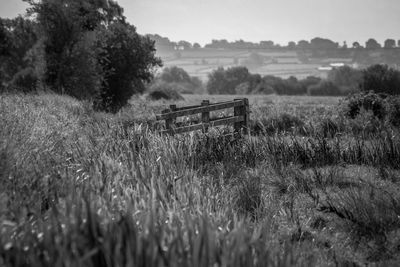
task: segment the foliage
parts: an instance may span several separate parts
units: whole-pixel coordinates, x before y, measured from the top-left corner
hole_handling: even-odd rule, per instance
[[[32,92],[36,91],[38,82],[38,78],[33,68],[26,68],[16,73],[11,81],[8,89],[10,90],[22,92],[28,93],[26,92]]]
[[[225,70],[224,68],[219,68],[210,73],[208,77],[207,90],[210,94],[235,94],[235,88],[239,85],[249,80],[251,75],[246,67],[239,66],[237,67],[232,67]]]
[[[381,48],[381,46],[375,39],[371,38],[366,41],[366,46],[364,46],[368,49],[377,49]]]
[[[27,59],[27,54],[38,39],[35,29],[35,23],[20,16],[13,19],[6,19],[0,18],[0,39],[2,40],[0,46],[0,83],[7,87],[13,78],[15,74],[24,69],[30,67],[30,63]],[[24,88],[24,90],[28,90],[30,88]]]
[[[150,81],[153,68],[160,65],[161,61],[155,57],[154,42],[137,34],[135,27],[126,23],[122,8],[114,0],[64,0],[46,0],[42,1],[26,0],[31,7],[27,10],[28,18],[19,17],[12,20],[0,19],[0,35],[5,39],[0,48],[1,63],[0,68],[1,86],[26,92],[36,90],[37,86],[48,89],[60,94],[67,94],[79,99],[96,100],[96,108],[114,112],[120,109],[134,93],[143,92],[145,83]]]
[[[243,65],[251,69],[253,69],[262,66],[264,62],[264,57],[258,53],[252,52],[248,57],[247,59],[242,62],[242,66]]]
[[[175,87],[178,92],[183,93],[201,93],[203,90],[203,86],[202,82],[199,78],[195,77],[191,77],[184,69],[174,66],[172,67],[168,67],[163,69],[162,73],[157,77],[153,83],[159,83],[157,82],[165,83],[169,83]]]
[[[184,100],[184,99],[176,89],[176,88],[173,84],[169,83],[161,82],[159,82],[152,85],[149,90],[150,91],[147,98],[151,100],[176,100],[174,101],[180,100]]]
[[[133,94],[137,93],[141,93],[145,90],[144,83],[151,81],[153,68],[161,65],[161,61],[155,56],[154,42],[147,37],[140,36],[136,32],[136,27],[127,24],[116,22],[101,30],[99,34],[99,40],[97,46],[100,49],[99,58],[100,65],[104,73],[104,81],[101,88],[100,99],[96,102],[96,107],[105,110],[115,112],[125,105]]]
[[[386,65],[377,64],[369,67],[363,71],[363,78],[362,82],[361,89],[366,92],[373,91],[377,93],[384,93],[394,95],[400,94],[400,71],[390,68]]]
[[[351,92],[359,89],[359,86],[362,81],[362,72],[356,69],[352,68],[348,66],[344,66],[336,68],[335,68],[330,71],[329,71],[327,79],[343,90],[344,89],[347,91]]]
[[[359,93],[350,95],[345,98],[342,103],[343,110],[345,115],[351,118],[355,118],[360,112],[362,108],[367,111],[372,111],[374,116],[379,117],[377,118],[382,119],[386,116],[385,101],[381,96],[372,92],[367,93]]]
[[[342,94],[341,90],[332,82],[328,81],[321,81],[321,82],[315,85],[312,85],[308,87],[307,91],[308,95],[315,96],[337,96]]]
[[[279,77],[266,76],[262,79],[264,80],[266,84],[270,85],[272,87],[276,94],[281,95],[301,95],[306,93],[306,89],[299,81],[296,77],[292,76],[286,79],[279,78]]]

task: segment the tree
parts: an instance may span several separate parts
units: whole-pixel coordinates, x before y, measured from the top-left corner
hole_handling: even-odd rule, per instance
[[[354,69],[348,66],[344,66],[342,67],[336,68],[332,70],[328,73],[328,80],[337,86],[344,89],[345,90],[350,90],[354,91],[354,90],[358,89],[359,85],[362,80],[362,72],[359,70]]]
[[[209,74],[208,75],[208,81],[206,87],[209,94],[221,94],[225,93],[226,88],[225,90],[226,81],[225,72],[224,68],[220,67],[218,69],[214,70]]]
[[[384,48],[391,49],[389,48],[394,48],[396,45],[396,43],[394,39],[386,39],[384,43]]]
[[[274,46],[274,42],[272,41],[261,41],[259,45],[261,49],[262,48],[268,48],[266,49],[270,48],[273,48]]]
[[[15,74],[16,74],[29,66],[29,63],[26,57],[26,55],[38,39],[35,30],[35,24],[33,21],[25,19],[20,16],[13,19],[0,19],[0,36],[1,40],[0,45],[0,69],[2,82],[6,84],[10,82]]]
[[[160,76],[160,78],[164,81],[168,83],[174,83],[172,82],[181,83],[189,83],[191,82],[191,78],[187,72],[183,69],[176,66],[172,66],[174,67],[168,67],[164,69]]]
[[[232,67],[226,70],[223,68],[218,68],[208,75],[207,91],[211,94],[236,94],[235,88],[239,85],[244,83],[251,82],[251,78],[252,76],[249,72],[247,68],[242,66]]]
[[[302,40],[298,42],[297,47],[300,49],[308,49],[310,48],[310,44],[309,42],[305,40]]]
[[[363,71],[363,79],[361,85],[362,90],[367,92],[372,91],[379,93],[384,93],[396,95],[400,95],[400,71],[390,68],[386,65],[377,64],[369,67]]]
[[[355,41],[356,42],[353,42],[352,46],[354,49],[358,49],[362,47],[361,46],[359,42]]]
[[[296,47],[296,43],[292,41],[288,42],[287,48],[290,49],[295,49]]]
[[[243,65],[244,65],[251,69],[259,67],[263,65],[264,63],[264,57],[258,53],[252,52],[247,59],[243,61]]]
[[[143,92],[145,83],[151,80],[153,68],[161,65],[161,60],[155,57],[154,41],[147,37],[143,37],[136,33],[136,28],[128,23],[123,15],[123,10],[114,0],[44,0],[40,1],[26,0],[31,6],[29,13],[36,22],[42,38],[37,43],[35,51],[44,58],[45,70],[42,79],[49,88],[58,93],[65,93],[78,98],[95,100],[95,108],[115,112],[124,105],[133,94]],[[33,58],[40,58],[36,54]]]
[[[182,47],[184,49],[182,50],[187,50],[192,48],[192,44],[189,42],[183,40],[178,42],[178,47]]]
[[[198,43],[194,43],[193,46],[194,49],[200,49],[201,47],[202,46]]]
[[[96,38],[96,31],[100,26],[105,27],[115,22],[124,22],[125,18],[122,14],[123,10],[117,3],[111,0],[47,0],[39,1],[29,0],[28,2],[31,6],[29,13],[37,21],[43,44],[43,55],[46,67],[46,71],[41,79],[49,88],[58,93],[65,93],[78,98],[90,99],[95,97],[99,89],[101,83],[102,75],[99,71],[96,59],[96,48],[93,46]]]
[[[310,44],[312,49],[327,49],[325,50],[333,49],[337,49],[338,47],[338,43],[336,43],[328,39],[321,38],[317,37],[312,39]]]
[[[104,74],[100,97],[96,102],[96,107],[108,111],[115,112],[125,105],[133,94],[143,92],[145,88],[143,83],[150,82],[153,75],[152,69],[162,65],[160,59],[155,57],[155,53],[154,42],[148,37],[140,36],[136,31],[135,27],[126,23],[120,22],[111,23],[108,27],[103,27],[99,32],[97,47],[100,49],[99,58],[100,65]]]
[[[369,49],[377,49],[381,48],[381,46],[376,40],[371,38],[372,39],[368,39],[368,41],[366,43],[366,48]]]

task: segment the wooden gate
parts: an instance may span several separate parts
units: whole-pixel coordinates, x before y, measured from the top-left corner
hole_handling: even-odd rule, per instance
[[[233,125],[236,133],[249,134],[249,103],[247,98],[242,99],[236,99],[232,101],[223,102],[211,104],[208,100],[203,100],[201,105],[182,107],[179,108],[174,105],[170,105],[170,108],[163,110],[161,114],[156,115],[156,120],[165,120],[166,129],[161,133],[178,134],[198,130],[203,130],[203,132],[207,132],[210,127],[225,125]],[[210,117],[210,112],[215,111],[222,110],[232,108],[234,109],[234,116],[212,119]],[[201,121],[190,120],[187,126],[181,126],[183,123],[177,123],[177,118],[185,116],[195,115],[201,113]]]

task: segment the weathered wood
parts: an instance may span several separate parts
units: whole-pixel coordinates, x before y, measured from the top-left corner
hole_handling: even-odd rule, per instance
[[[241,99],[239,100],[231,101],[231,102],[212,104],[209,105],[204,107],[203,106],[195,108],[193,108],[185,110],[180,110],[173,112],[163,114],[159,115],[156,115],[156,119],[159,120],[184,116],[187,116],[205,112],[209,112],[222,109],[231,108],[242,106],[244,105],[244,101],[245,100]]]
[[[166,129],[171,129],[172,123],[173,123],[173,119],[171,118],[167,118],[166,120],[165,118],[166,125]],[[167,114],[171,112],[171,110],[170,109],[166,109],[162,111],[162,114]]]
[[[174,105],[170,105],[170,108],[162,111],[161,114],[156,116],[157,120],[165,119],[166,123],[166,130],[162,131],[162,133],[176,134],[198,130],[203,130],[203,132],[207,132],[210,126],[211,127],[229,124],[233,124],[235,130],[235,134],[249,134],[249,116],[250,112],[248,99],[235,99],[234,101],[220,102],[221,103],[210,104],[209,100],[205,100],[199,105],[179,108]],[[201,113],[201,123],[194,124],[186,126],[181,126],[183,122],[177,122],[178,117],[198,114]],[[210,119],[210,112],[218,110],[226,109],[229,108],[234,108],[234,116],[215,119]],[[193,120],[188,123],[194,123],[198,120]]]
[[[210,120],[210,112],[208,111],[204,112],[202,112],[202,123],[204,124],[203,131],[204,133],[208,132],[208,128],[209,128],[208,124]],[[210,100],[203,100],[201,105],[204,107],[208,106],[210,104],[209,101]]]
[[[231,124],[243,121],[245,119],[244,116],[235,116],[231,117],[223,118],[211,120],[210,121],[207,126],[209,127],[213,127],[227,124]],[[176,134],[193,131],[203,129],[205,126],[204,122],[199,124],[191,125],[172,129],[168,129],[161,132],[163,133]]]

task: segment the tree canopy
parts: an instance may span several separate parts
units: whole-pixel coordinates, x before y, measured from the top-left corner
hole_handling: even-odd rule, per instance
[[[128,23],[123,14],[123,8],[119,6],[117,2],[112,0],[25,0],[30,6],[27,11],[28,18],[19,17],[12,20],[0,19],[0,37],[6,41],[0,43],[0,65],[2,84],[6,83],[11,86],[14,75],[22,81],[27,77],[31,77],[28,81],[31,88],[31,82],[36,80],[44,88],[58,93],[67,94],[82,99],[96,100],[96,107],[110,111],[116,111],[125,104],[133,94],[143,92],[144,84],[150,81],[155,67],[161,66],[161,60],[155,56],[155,50],[154,41],[137,33],[136,28]],[[21,75],[15,75],[21,70]]]

